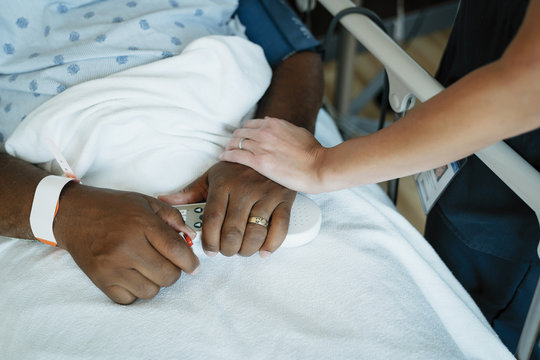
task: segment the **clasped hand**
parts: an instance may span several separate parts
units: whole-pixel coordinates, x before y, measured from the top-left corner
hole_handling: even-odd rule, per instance
[[[320,171],[324,156],[326,151],[308,130],[281,119],[267,117],[263,119],[252,119],[245,122],[244,127],[236,130],[220,158],[222,160],[242,164],[248,166],[274,181],[296,191],[311,193],[318,193],[323,191]]]
[[[219,252],[226,256],[231,256],[237,254],[241,256],[250,256],[258,251],[261,257],[266,257],[278,249],[286,237],[289,224],[290,212],[296,193],[272,181],[249,168],[242,165],[225,162],[220,162],[215,165],[181,192],[158,198],[170,204],[184,204],[206,201],[203,223],[202,240],[203,249],[208,256],[214,256]],[[267,227],[248,222],[249,217],[261,217],[270,221],[270,225]]]
[[[181,192],[156,199],[142,194],[90,187],[72,183],[64,189],[54,226],[54,233],[60,247],[68,251],[78,265],[99,289],[115,302],[122,304],[130,304],[138,298],[149,299],[157,295],[161,287],[170,286],[178,280],[182,271],[192,274],[197,273],[200,265],[199,260],[178,232],[184,232],[193,238],[197,235],[185,225],[180,212],[167,204],[181,204],[207,201],[203,223],[202,247],[208,256],[214,256],[219,252],[226,256],[238,255],[250,256],[257,252],[263,257],[270,255],[281,245],[287,233],[291,208],[296,194],[242,165],[222,162],[215,165]],[[268,227],[246,222],[250,216],[258,216],[272,221]]]
[[[58,246],[68,251],[78,265],[94,283],[101,290],[114,301],[121,304],[130,304],[138,298],[148,299],[155,296],[162,287],[169,286],[178,280],[182,271],[189,273],[197,273],[199,266],[199,260],[178,233],[181,231],[193,236],[193,231],[186,226],[179,212],[166,204],[151,197],[136,193],[96,188],[77,184],[70,184],[65,188],[55,220],[54,231]]]

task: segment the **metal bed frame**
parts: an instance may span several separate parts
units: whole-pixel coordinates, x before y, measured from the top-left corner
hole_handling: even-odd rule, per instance
[[[352,14],[341,19],[341,24],[369,51],[383,64],[388,74],[390,86],[389,101],[391,107],[397,113],[402,113],[408,110],[413,106],[416,99],[424,102],[444,90],[443,86],[439,83],[411,58],[408,54],[374,23],[364,15]],[[479,151],[475,154],[524,201],[536,214],[540,224],[540,173],[505,143],[501,141]],[[516,358],[522,360],[530,357],[540,329],[540,279],[539,279],[522,331],[516,351]],[[333,16],[346,8],[355,7],[354,3],[349,0],[318,0]],[[540,243],[537,251],[540,257]]]

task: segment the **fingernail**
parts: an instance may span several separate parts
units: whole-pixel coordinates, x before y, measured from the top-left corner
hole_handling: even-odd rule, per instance
[[[272,254],[271,252],[265,250],[261,250],[260,252],[259,250],[259,254],[261,258],[266,258]]]
[[[209,257],[215,257],[217,254],[217,252],[210,251],[204,250],[205,254]]]
[[[186,226],[189,231],[190,231],[189,236],[191,236],[192,239],[193,237],[193,239],[197,237],[197,234],[195,230],[188,226]]]
[[[200,265],[189,275],[197,275],[200,271]]]

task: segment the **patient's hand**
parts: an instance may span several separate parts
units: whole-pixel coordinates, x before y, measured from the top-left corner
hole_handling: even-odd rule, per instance
[[[182,217],[177,210],[160,201],[141,194],[102,189],[73,184],[66,187],[62,196],[58,213],[55,219],[54,232],[59,246],[67,250],[79,266],[95,284],[100,289],[115,302],[128,305],[138,298],[148,299],[155,296],[161,287],[170,286],[179,279],[182,270],[188,273],[198,272],[199,260],[177,232],[183,231],[192,236],[197,235],[184,224]]]
[[[259,251],[260,256],[265,257],[277,250],[284,240],[288,230],[290,212],[296,193],[277,184],[249,168],[242,165],[225,162],[220,162],[215,165],[181,192],[175,194],[158,197],[169,204],[183,204],[206,201],[203,223],[202,242],[205,253],[210,256],[214,256],[219,252],[227,256],[238,254],[242,256],[250,256]],[[247,221],[250,216],[257,216],[272,220],[268,228]]]

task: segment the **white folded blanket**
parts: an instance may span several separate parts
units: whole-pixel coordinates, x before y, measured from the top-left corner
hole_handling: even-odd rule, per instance
[[[32,112],[6,141],[7,153],[33,163],[41,163],[44,168],[52,170],[54,158],[45,141],[48,137],[58,146],[78,177],[83,178],[84,184],[136,191],[152,195],[181,189],[216,162],[232,133],[264,93],[271,79],[271,70],[260,47],[240,37],[226,36],[210,36],[193,41],[180,55],[131,69],[103,78],[80,84],[61,93]],[[164,158],[168,165],[162,166]]]

